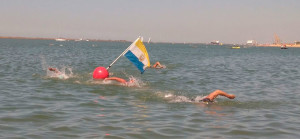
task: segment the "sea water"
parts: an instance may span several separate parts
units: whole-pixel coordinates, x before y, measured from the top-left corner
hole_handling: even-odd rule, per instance
[[[300,84],[300,48],[292,48],[282,50],[278,48],[252,47],[243,47],[239,49],[231,49],[228,45],[217,46],[202,44],[189,44],[145,43],[152,64],[158,61],[167,67],[163,69],[147,69],[143,75],[137,69],[127,58],[121,57],[109,70],[111,77],[120,77],[127,80],[134,79],[134,84],[126,85],[115,82],[96,81],[92,79],[93,70],[99,66],[106,67],[126,49],[131,44],[124,42],[76,42],[72,41],[58,42],[51,40],[32,40],[0,39],[0,138],[150,138],[250,138],[300,138],[300,120]],[[236,95],[236,99],[232,100],[219,96],[214,104],[192,103],[190,99],[204,96],[217,89],[223,90],[228,93]],[[63,79],[46,69],[50,67],[56,68],[62,72]]]

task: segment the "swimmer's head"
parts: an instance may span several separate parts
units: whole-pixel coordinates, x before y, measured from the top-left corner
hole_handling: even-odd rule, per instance
[[[53,71],[55,71],[55,69],[51,67],[49,67],[48,70]]]

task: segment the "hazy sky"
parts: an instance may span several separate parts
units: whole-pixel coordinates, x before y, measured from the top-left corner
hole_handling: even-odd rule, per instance
[[[250,39],[254,39],[261,43],[274,42],[274,32],[280,37],[283,42],[289,42],[300,41],[300,0],[0,0],[0,36],[48,37],[84,38],[97,39],[101,39],[126,40],[133,41],[139,36],[150,37],[153,41],[176,42],[199,42],[206,43],[215,40],[219,40],[224,43],[244,43]]]

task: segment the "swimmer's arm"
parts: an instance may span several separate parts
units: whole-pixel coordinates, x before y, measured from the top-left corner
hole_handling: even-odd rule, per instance
[[[231,94],[229,94],[221,90],[215,90],[215,91],[209,94],[206,98],[210,99],[212,101],[218,96],[220,96],[218,95],[224,96],[230,99],[234,99],[235,97],[235,95]]]
[[[160,62],[157,61],[152,67],[155,68],[160,67],[158,68],[162,68],[162,64],[161,66]]]
[[[128,82],[124,79],[116,77],[108,77],[110,78],[105,78],[105,80],[113,80],[117,81],[121,83],[125,83]]]

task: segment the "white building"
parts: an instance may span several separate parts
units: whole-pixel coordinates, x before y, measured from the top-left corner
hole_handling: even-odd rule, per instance
[[[247,45],[257,45],[257,42],[254,40],[248,40],[247,43]]]

